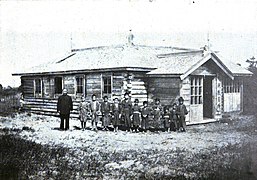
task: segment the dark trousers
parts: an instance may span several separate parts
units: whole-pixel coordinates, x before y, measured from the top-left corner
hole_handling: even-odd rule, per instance
[[[129,112],[124,111],[126,112],[123,114],[125,122],[125,127],[130,129],[131,127],[131,121]]]
[[[182,129],[182,131],[186,131],[186,125],[185,116],[180,116],[180,126]]]
[[[69,128],[69,120],[70,114],[60,114],[61,123],[60,124],[60,129],[63,130],[68,130]],[[64,123],[65,124],[65,128],[64,125]],[[64,122],[65,120],[65,123]]]
[[[147,130],[148,128],[148,123],[149,119],[148,121],[148,116],[144,117],[142,115],[141,127],[143,130]]]

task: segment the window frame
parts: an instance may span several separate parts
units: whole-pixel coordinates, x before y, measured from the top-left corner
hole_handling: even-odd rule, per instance
[[[43,90],[42,78],[35,78],[34,81],[34,96],[38,95],[42,96]],[[39,83],[36,82],[39,81]]]
[[[241,84],[239,80],[231,80],[226,78],[226,79],[223,80],[223,92],[226,93],[241,93]]]
[[[190,79],[190,104],[193,105],[198,105],[203,104],[203,77],[201,76],[191,76]]]
[[[64,82],[63,84],[64,80],[63,82],[63,76],[55,76],[54,79],[54,94],[62,94],[63,86],[64,88]],[[58,91],[55,89],[57,89],[56,84],[56,80],[57,78],[61,78],[61,85],[60,92],[56,92]]]
[[[86,87],[85,89],[86,85],[85,78],[86,80],[85,75],[78,75],[76,76],[75,77],[75,94],[81,94],[79,95],[83,94],[86,95]],[[77,79],[81,79],[81,83],[79,86],[78,83]],[[81,89],[81,92],[78,92],[78,88],[79,90],[78,85]]]
[[[112,74],[104,75],[102,73],[101,81],[102,79],[101,93],[103,98],[103,95],[106,95],[110,97],[112,96],[113,84],[113,76]],[[106,78],[106,82],[105,80]]]

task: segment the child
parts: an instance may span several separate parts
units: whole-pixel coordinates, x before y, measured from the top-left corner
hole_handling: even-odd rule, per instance
[[[102,123],[103,127],[103,130],[106,130],[107,132],[110,120],[110,116],[111,108],[110,103],[108,101],[108,97],[106,96],[103,97],[104,102],[102,102],[101,107],[101,111],[103,118],[103,122],[102,120],[103,124]]]
[[[117,132],[118,130],[120,115],[121,109],[118,98],[116,98],[115,97],[114,102],[112,105],[112,111],[111,109],[113,116],[113,121],[112,123],[114,127],[114,131]]]
[[[168,131],[169,130],[169,126],[170,116],[169,107],[167,106],[164,107],[163,120],[163,126],[165,131]]]
[[[160,103],[160,99],[156,98],[155,100],[155,104],[154,104],[152,112],[153,116],[154,124],[156,128],[159,127],[159,123],[160,123],[163,112],[163,111],[162,107]]]
[[[133,125],[135,132],[138,132],[139,131],[140,119],[140,109],[139,104],[138,106],[139,100],[137,99],[135,99],[134,104],[133,108],[132,106],[132,111]]]
[[[97,130],[95,131],[99,130],[97,128],[98,116],[100,113],[100,103],[96,100],[96,96],[94,93],[92,96],[92,101],[90,103],[89,107],[92,117],[92,130]]]
[[[170,130],[173,131],[179,130],[178,124],[179,124],[178,120],[177,109],[177,104],[175,103],[173,103],[172,108],[170,114]]]
[[[177,107],[177,112],[179,119],[180,124],[179,127],[180,131],[185,132],[186,130],[186,126],[185,117],[188,113],[188,111],[186,107],[183,103],[184,103],[184,101],[183,97],[181,97],[177,100],[179,101],[178,109]]]
[[[125,99],[123,100],[121,104],[122,110],[122,115],[125,121],[125,127],[131,131],[132,132],[131,126],[131,122],[130,115],[131,117],[132,104],[130,100],[129,99],[129,94],[127,93],[125,93],[124,96]]]
[[[144,101],[143,103],[143,107],[141,109],[141,119],[142,117],[141,123],[141,127],[144,132],[146,132],[146,131],[148,127],[148,123],[149,119],[148,119],[151,112],[149,106],[148,108],[148,104],[147,101]]]
[[[88,105],[87,102],[86,102],[84,97],[82,95],[81,100],[81,101],[79,105],[79,118],[81,122],[81,129],[84,131],[86,127],[86,124],[88,116],[88,111],[89,113],[88,109]]]

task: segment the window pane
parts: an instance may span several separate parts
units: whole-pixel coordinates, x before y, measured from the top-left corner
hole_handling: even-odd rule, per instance
[[[194,78],[191,78],[191,86],[195,85],[194,84]]]
[[[202,87],[199,87],[199,91],[198,94],[201,95],[202,93]]]
[[[35,82],[35,93],[41,93],[41,79],[36,79]]]
[[[111,93],[111,85],[109,85],[108,88],[108,93]]]
[[[197,101],[198,103],[197,98],[199,97],[195,96],[194,99],[194,103],[197,104],[198,104]]]
[[[195,87],[195,92],[194,90],[195,94],[196,96],[198,92],[198,89],[199,88]]]
[[[202,83],[200,82],[202,82],[202,78],[199,78],[199,85],[200,87]]]
[[[103,93],[108,94],[112,93],[111,92],[111,85],[112,87],[111,82],[111,76],[107,76],[109,77],[103,77]]]
[[[197,85],[198,84],[199,78],[195,78],[195,85]]]
[[[194,87],[191,87],[191,95],[194,95]]]
[[[77,88],[77,93],[83,93],[83,78],[82,77],[78,77],[76,78]]]
[[[111,77],[109,77],[108,80],[107,84],[110,86],[111,86]]]
[[[200,95],[199,98],[198,104],[202,104],[202,97]]]
[[[62,93],[62,77],[55,77],[54,81],[55,79],[55,93],[60,94]]]
[[[194,104],[194,98],[195,97],[191,96],[191,104]]]

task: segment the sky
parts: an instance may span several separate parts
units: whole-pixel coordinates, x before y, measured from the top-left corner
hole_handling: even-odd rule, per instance
[[[122,44],[126,43],[126,36],[131,28],[135,37],[134,44],[155,45],[162,45],[195,48],[197,49],[209,43],[212,50],[218,51],[225,58],[232,61],[246,66],[245,60],[253,56],[257,57],[257,0],[174,0],[170,1],[164,0],[111,0],[61,1],[12,1],[0,1],[0,83],[4,86],[19,86],[20,82],[19,77],[15,77],[10,74],[26,69],[62,57],[74,48],[82,48],[96,46]]]

